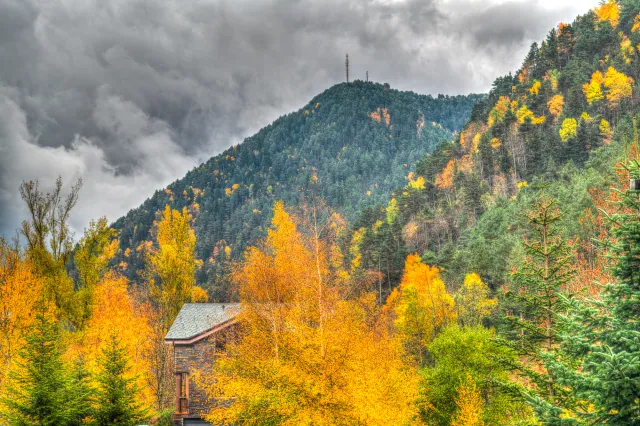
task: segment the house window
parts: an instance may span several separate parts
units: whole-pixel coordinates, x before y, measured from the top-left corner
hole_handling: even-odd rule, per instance
[[[189,380],[188,373],[176,373],[176,412],[180,414],[189,414]]]

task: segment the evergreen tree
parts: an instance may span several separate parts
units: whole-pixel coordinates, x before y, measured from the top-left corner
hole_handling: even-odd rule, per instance
[[[84,360],[80,359],[76,363],[70,379],[70,387],[68,397],[69,405],[73,408],[68,425],[71,426],[78,426],[86,424],[86,419],[92,417],[93,411],[90,403],[92,392],[93,391],[90,385],[90,374],[85,367]]]
[[[135,382],[137,377],[129,377],[129,360],[124,349],[115,334],[111,336],[109,344],[103,351],[100,360],[101,370],[97,377],[98,387],[96,392],[94,417],[96,426],[106,426],[115,425],[134,426],[140,424],[147,416],[147,411],[138,401],[138,388]]]
[[[26,339],[26,345],[20,353],[17,368],[10,375],[11,383],[8,389],[7,398],[3,401],[7,411],[2,414],[9,424],[17,426],[58,426],[71,424],[71,420],[77,418],[81,401],[75,398],[72,404],[70,398],[72,385],[62,359],[62,349],[59,344],[60,338],[59,326],[52,320],[43,307],[41,312],[37,314],[36,320]]]
[[[533,231],[534,237],[524,242],[525,259],[512,275],[513,287],[507,292],[503,303],[510,312],[505,318],[507,329],[505,334],[509,339],[508,345],[512,347],[524,361],[515,368],[530,379],[532,386],[525,391],[527,397],[531,399],[540,399],[553,402],[566,399],[569,395],[557,383],[554,376],[547,368],[544,354],[557,352],[558,335],[561,330],[558,316],[567,311],[566,299],[562,297],[563,286],[575,275],[571,267],[572,257],[568,246],[558,233],[557,227],[562,218],[554,199],[543,196],[527,216],[528,221]]]
[[[583,407],[575,416],[574,424],[586,419],[587,424],[628,425],[640,425],[640,204],[640,190],[627,190],[622,196],[619,213],[611,216],[612,227],[611,233],[615,242],[611,248],[612,255],[615,265],[612,269],[616,282],[605,287],[601,300],[592,300],[581,303],[574,301],[572,307],[575,314],[568,316],[566,330],[562,337],[561,349],[575,360],[572,365],[565,360],[549,356],[549,367],[559,379],[559,383],[571,389],[576,395],[577,400],[588,401],[592,407]],[[566,403],[553,405],[542,401],[536,401],[538,412],[548,419],[546,424],[568,424]],[[628,167],[631,177],[640,180],[640,165],[636,159]]]

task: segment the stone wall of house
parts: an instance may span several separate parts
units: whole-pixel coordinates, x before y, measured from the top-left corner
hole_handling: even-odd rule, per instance
[[[175,415],[176,424],[182,424],[181,420],[185,418],[195,418],[202,417],[207,413],[207,409],[213,402],[207,400],[207,396],[202,388],[197,385],[193,379],[194,373],[198,371],[202,373],[206,373],[212,370],[215,360],[219,356],[225,354],[225,347],[229,340],[235,337],[237,325],[234,324],[222,330],[192,344],[186,345],[182,345],[178,344],[174,345],[174,353],[175,373],[188,373],[189,389],[189,408],[188,413]]]

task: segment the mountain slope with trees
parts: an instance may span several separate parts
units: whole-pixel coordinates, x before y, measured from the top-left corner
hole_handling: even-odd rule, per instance
[[[287,205],[299,206],[310,198],[319,198],[347,218],[354,217],[366,206],[385,202],[392,190],[402,184],[417,160],[440,144],[451,139],[451,135],[469,119],[473,104],[483,99],[483,95],[432,97],[390,89],[388,85],[358,81],[336,85],[320,94],[298,111],[282,117],[249,138],[189,172],[184,178],[157,192],[141,206],[115,222],[114,228],[119,231],[122,253],[116,260],[127,265],[126,275],[134,280],[144,265],[144,244],[152,239],[153,227],[158,214],[167,204],[176,209],[187,207],[195,222],[197,257],[203,261],[196,280],[209,289],[216,299],[225,299],[224,264],[230,259],[237,259],[247,245],[253,244],[264,235],[274,200],[282,200]]]

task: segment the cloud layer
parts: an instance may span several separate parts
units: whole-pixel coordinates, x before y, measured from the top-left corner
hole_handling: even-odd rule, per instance
[[[323,1],[301,0],[0,0],[0,235],[11,235],[25,214],[16,189],[23,180],[38,178],[45,187],[60,174],[67,183],[81,176],[85,183],[71,223],[79,233],[89,220],[106,214],[111,221],[196,165],[280,116],[303,105],[314,95],[343,79],[344,53],[350,52],[352,78],[364,78],[367,69],[372,80],[389,82],[393,87],[425,93],[462,93],[487,91],[495,77],[517,68],[531,41],[540,40],[551,27],[584,12],[598,0],[577,5],[518,0],[327,0]]]

